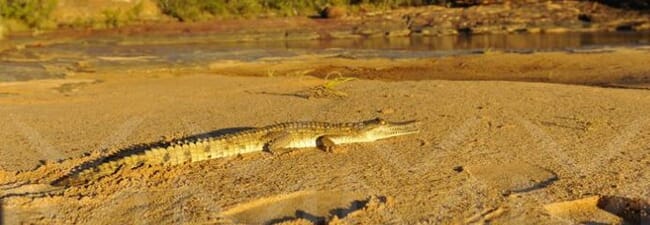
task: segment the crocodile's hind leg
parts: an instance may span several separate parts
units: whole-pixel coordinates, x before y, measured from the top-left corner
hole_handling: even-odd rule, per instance
[[[335,143],[330,136],[321,136],[316,140],[318,148],[326,152],[334,152],[336,149],[336,145]]]
[[[288,152],[292,150],[290,149],[285,148],[291,143],[292,138],[290,133],[282,131],[283,132],[274,132],[267,135],[270,141],[267,142],[264,148],[264,152],[270,153],[272,155],[280,154],[280,155]]]

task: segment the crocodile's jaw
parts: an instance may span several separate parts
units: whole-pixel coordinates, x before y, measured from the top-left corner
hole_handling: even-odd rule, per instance
[[[384,139],[392,137],[418,133],[419,129],[418,127],[420,123],[417,121],[395,122],[389,122],[379,118],[373,120],[365,121],[358,125],[355,131],[348,135],[336,135],[330,138],[337,144],[365,142],[372,142],[380,139]]]
[[[419,127],[418,129],[419,121],[394,122],[380,121],[380,124],[370,126],[361,132],[371,141],[393,137],[417,133],[419,133]]]

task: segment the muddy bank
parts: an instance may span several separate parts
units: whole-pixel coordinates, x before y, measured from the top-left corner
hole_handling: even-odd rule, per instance
[[[221,42],[218,37],[208,35],[196,37],[154,36],[145,38],[131,37],[116,38],[112,37],[76,39],[55,39],[42,42],[33,40],[29,44],[19,45],[0,52],[0,65],[5,68],[0,74],[0,81],[17,81],[71,77],[92,77],[110,74],[117,76],[130,76],[127,74],[152,74],[174,71],[180,76],[188,74],[205,73],[244,76],[312,76],[324,78],[330,76],[388,80],[416,80],[435,79],[458,80],[502,80],[616,86],[646,85],[650,72],[644,64],[650,52],[646,46],[650,39],[650,33],[601,33],[597,34],[556,34],[474,35],[466,37],[374,38],[329,40],[260,41],[256,42]]]
[[[569,52],[546,52],[528,54],[496,52],[487,51],[472,55],[467,55],[414,59],[357,59],[342,57],[298,57],[255,62],[241,62],[233,61],[215,62],[209,65],[209,71],[218,74],[231,74],[253,76],[294,76],[309,75],[323,78],[339,76],[396,81],[441,79],[448,80],[495,80],[541,82],[606,86],[635,87],[642,88],[650,83],[650,71],[645,63],[650,56],[650,51],[644,47],[636,49],[609,49],[577,50]]]

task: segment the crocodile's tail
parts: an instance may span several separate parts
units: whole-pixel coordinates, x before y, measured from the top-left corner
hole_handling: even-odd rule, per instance
[[[60,178],[52,182],[51,185],[56,186],[74,186],[83,184],[112,174],[123,168],[130,169],[145,165],[153,165],[166,164],[173,165],[180,164],[187,161],[191,161],[191,159],[186,159],[184,153],[185,144],[163,148],[155,148],[146,150],[126,151],[121,151],[117,153],[100,159],[86,163],[76,168],[67,175]]]
[[[210,159],[226,157],[253,151],[262,146],[243,146],[243,148],[229,148],[219,141],[210,141],[204,140],[200,141],[144,150],[132,151],[123,151],[94,162],[90,162],[74,170],[69,174],[54,181],[50,185],[57,186],[72,186],[86,183],[114,173],[121,168],[133,168],[145,165],[177,165],[189,162],[201,161]]]
[[[77,168],[67,175],[60,178],[52,182],[51,185],[56,186],[71,186],[83,184],[88,182],[114,173],[121,168],[132,168],[143,164],[146,159],[146,155],[142,154],[132,155],[116,159],[109,159],[110,157],[105,158],[101,160],[85,164]]]

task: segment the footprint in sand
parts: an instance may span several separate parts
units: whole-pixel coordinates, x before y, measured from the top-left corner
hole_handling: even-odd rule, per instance
[[[470,175],[490,188],[495,189],[504,194],[517,193],[522,193],[546,187],[558,179],[557,175],[553,172],[549,170],[523,162],[510,162],[506,163],[496,162],[488,162],[481,164],[468,166],[467,170]]]
[[[360,193],[348,192],[310,191],[300,191],[292,193],[274,196],[259,199],[244,203],[222,212],[222,216],[236,223],[249,224],[274,224],[292,221],[303,221],[315,224],[322,224],[330,220],[335,217],[342,218],[351,213],[364,208],[369,200],[368,196]]]

